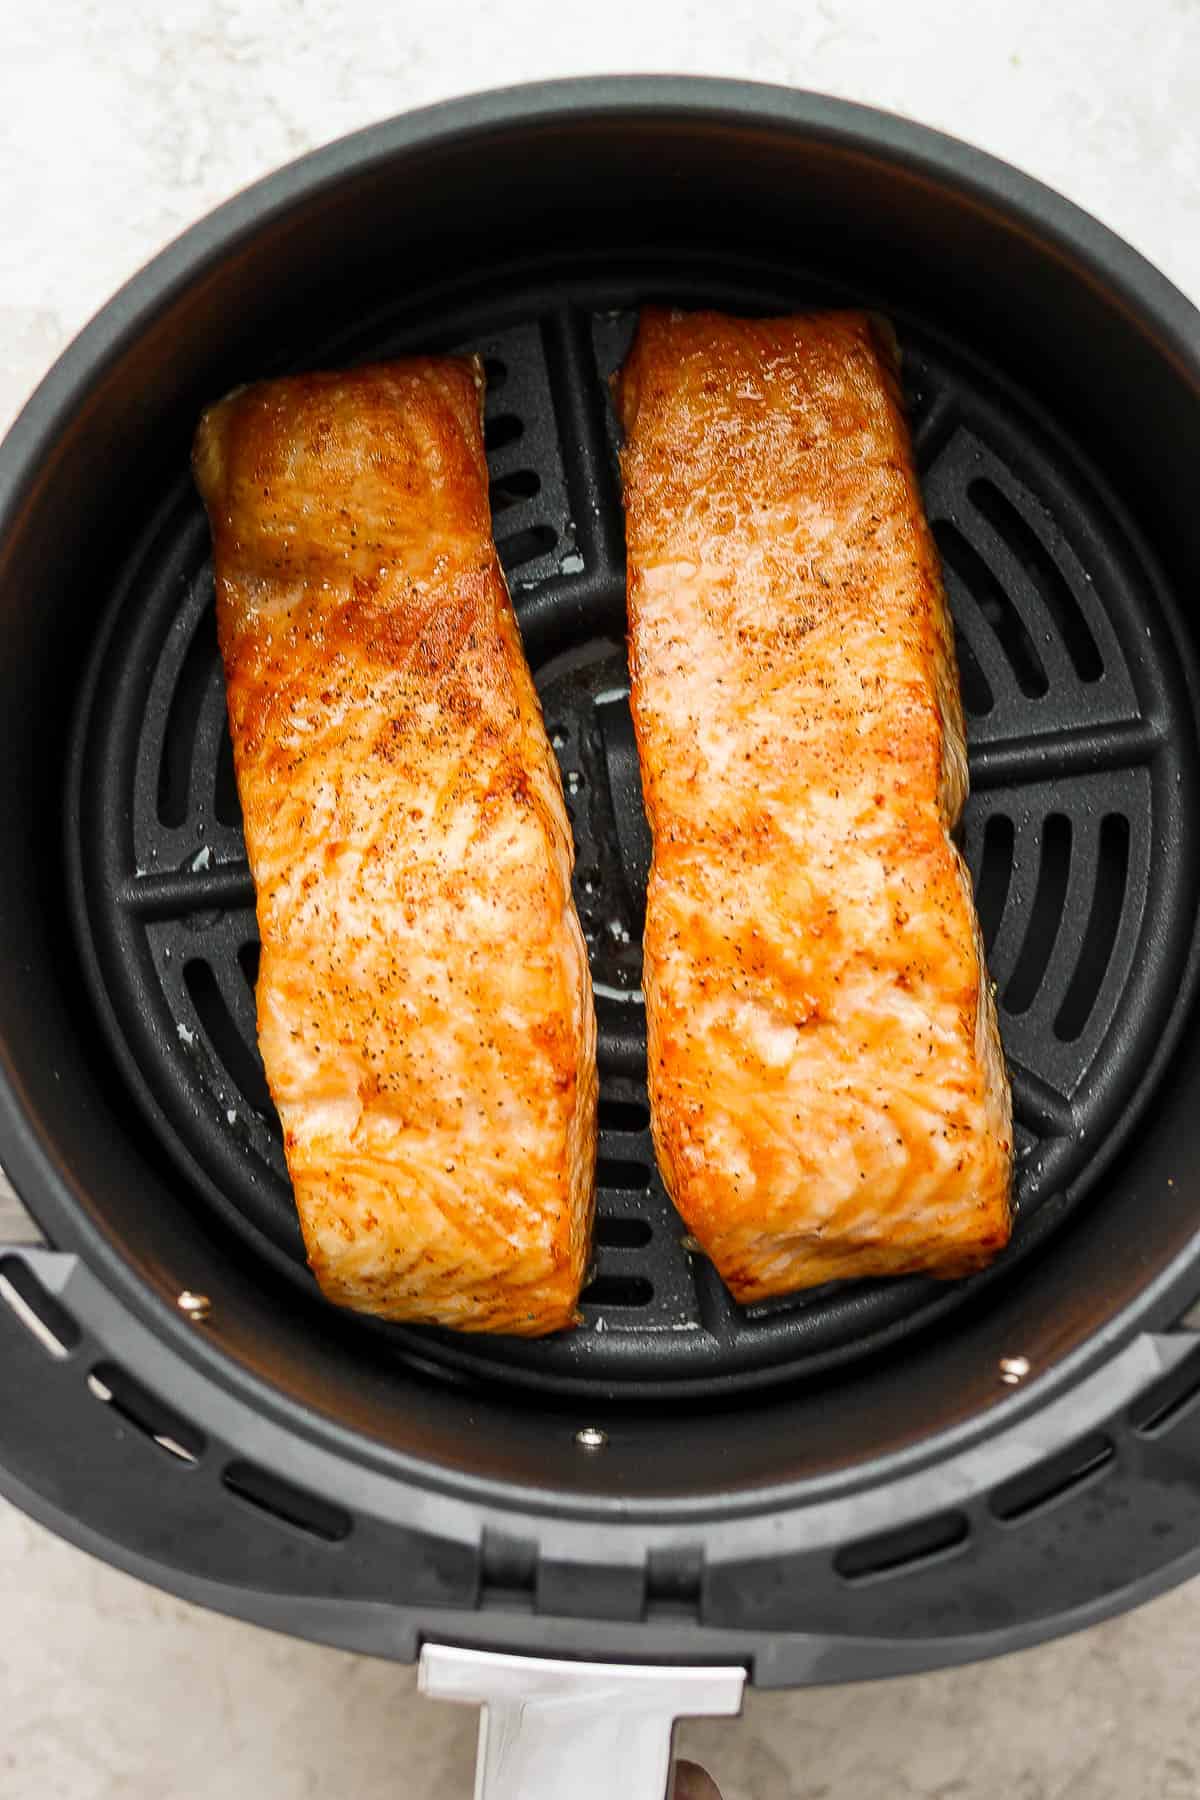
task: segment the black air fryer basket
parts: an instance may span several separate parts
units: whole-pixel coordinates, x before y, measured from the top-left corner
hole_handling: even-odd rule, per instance
[[[713,82],[606,79],[490,95],[390,122],[316,154],[246,193],[185,236],[130,283],[61,359],[0,450],[0,945],[0,1155],[47,1245],[0,1256],[0,1488],[72,1540],[175,1592],[286,1631],[406,1660],[433,1644],[604,1664],[725,1666],[766,1686],[838,1680],[944,1664],[1029,1643],[1127,1606],[1200,1567],[1200,1369],[1187,1314],[1200,1295],[1200,1081],[1194,1013],[1197,921],[1200,317],[1165,280],[1095,222],[1014,170],[908,123],[813,96]],[[973,784],[964,830],[1015,1089],[1019,1216],[1011,1251],[969,1282],[852,1283],[739,1309],[688,1241],[657,1177],[648,1129],[639,943],[649,851],[627,698],[622,517],[608,382],[646,299],[753,312],[848,304],[882,308],[897,325],[921,475],[957,626]],[[450,347],[484,355],[495,532],[563,774],[577,843],[576,893],[596,980],[601,1088],[597,1261],[581,1331],[534,1343],[383,1326],[325,1306],[307,1270],[253,1028],[257,933],[227,737],[206,526],[187,469],[199,409],[237,382],[294,369]]]

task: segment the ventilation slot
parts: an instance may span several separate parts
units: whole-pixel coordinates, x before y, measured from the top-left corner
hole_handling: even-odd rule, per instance
[[[510,413],[502,413],[485,420],[484,433],[485,450],[490,453],[498,451],[518,441],[524,435],[524,425],[519,417]]]
[[[601,1132],[610,1132],[631,1134],[644,1132],[649,1127],[650,1117],[648,1106],[639,1101],[631,1100],[601,1098],[599,1104],[599,1124]]]
[[[256,994],[261,952],[260,940],[253,939],[240,946],[238,952],[238,963],[248,988],[252,994]]]
[[[163,739],[157,798],[158,817],[163,825],[173,828],[181,827],[188,818],[191,775],[197,730],[204,699],[211,681],[220,677],[214,666],[218,654],[215,643],[215,614],[209,608],[199,620],[181,666],[169,707]]]
[[[953,1554],[966,1543],[969,1533],[968,1521],[962,1513],[954,1512],[941,1515],[864,1540],[844,1548],[834,1558],[835,1571],[847,1582],[856,1583],[905,1574]]]
[[[1065,576],[1030,525],[997,487],[987,480],[975,480],[966,491],[969,501],[1008,545],[1025,570],[1050,615],[1080,681],[1095,682],[1103,673],[1103,661],[1094,639]]]
[[[483,365],[487,389],[490,394],[499,390],[507,380],[508,374],[508,367],[501,359],[493,357],[486,357]]]
[[[551,527],[544,524],[529,527],[498,543],[497,548],[499,559],[506,573],[553,551],[557,542],[557,532]]]
[[[1200,1356],[1193,1354],[1181,1365],[1152,1385],[1130,1408],[1130,1423],[1140,1435],[1155,1437],[1169,1430],[1193,1409],[1200,1397]]]
[[[1111,1440],[1101,1434],[1092,1434],[997,1489],[991,1497],[990,1508],[996,1518],[1005,1523],[1020,1522],[1089,1485],[1114,1461],[1115,1453]]]
[[[600,1157],[596,1167],[596,1184],[599,1189],[632,1192],[646,1191],[650,1186],[652,1178],[651,1170],[642,1163]]]
[[[913,419],[912,438],[918,468],[923,474],[929,470],[950,442],[959,426],[959,414],[951,392],[932,390],[922,396],[920,416]]]
[[[240,827],[243,822],[235,775],[232,744],[229,734],[225,730],[220,738],[214,783],[213,803],[215,816],[219,823],[231,827]]]
[[[1130,830],[1125,815],[1109,814],[1101,822],[1098,843],[1098,860],[1090,915],[1075,972],[1054,1023],[1055,1033],[1061,1041],[1072,1042],[1079,1038],[1088,1022],[1107,973],[1124,906],[1129,864]]]
[[[541,479],[534,470],[520,470],[496,479],[490,486],[490,500],[493,514],[499,514],[512,507],[535,497],[541,490]]]
[[[192,1465],[198,1462],[205,1449],[205,1439],[199,1431],[124,1370],[113,1364],[103,1363],[96,1366],[86,1382],[91,1393],[157,1447],[181,1463]]]
[[[963,702],[966,713],[972,717],[982,717],[990,713],[994,706],[994,694],[967,636],[955,623],[955,642]]]
[[[987,819],[984,829],[981,859],[976,887],[976,903],[985,949],[990,954],[1007,905],[1014,863],[1015,832],[1012,820],[1003,814],[992,814]]]
[[[184,985],[200,1022],[216,1055],[234,1084],[255,1110],[267,1116],[272,1112],[271,1103],[262,1066],[242,1037],[228,1008],[216,977],[208,963],[194,958],[184,967]]]
[[[643,1276],[601,1274],[591,1282],[582,1295],[583,1304],[593,1307],[641,1308],[650,1304],[654,1295],[653,1284]]]
[[[346,1540],[352,1529],[352,1517],[341,1508],[293,1485],[271,1472],[245,1461],[235,1461],[222,1471],[222,1484],[234,1495],[275,1519],[324,1541],[334,1543]]]
[[[1068,885],[1071,856],[1072,832],[1070,821],[1064,814],[1050,814],[1045,819],[1042,831],[1041,857],[1036,891],[1019,959],[1005,991],[1004,1006],[1010,1015],[1024,1014],[1034,1002],[1047,970],[1058,932]]]
[[[595,1241],[599,1246],[617,1249],[638,1249],[648,1245],[653,1234],[651,1226],[645,1220],[628,1217],[601,1217],[596,1220],[595,1231]]]
[[[0,1295],[17,1318],[48,1354],[59,1360],[66,1359],[81,1343],[81,1331],[68,1311],[50,1294],[24,1261],[15,1257],[0,1259]]]
[[[1041,1141],[1040,1137],[1018,1119],[1014,1119],[1014,1149],[1016,1162],[1020,1165],[1032,1158]]]
[[[915,445],[919,441],[937,398],[937,391],[928,384],[928,377],[923,368],[919,373],[913,365],[912,356],[906,356],[903,360],[901,369],[904,393],[904,408],[908,422],[911,437]]]
[[[973,546],[953,524],[943,520],[934,523],[933,530],[947,573],[973,601],[994,634],[1012,670],[1020,691],[1029,698],[1039,698],[1047,692],[1049,683],[1041,659],[1025,623],[993,573]]]

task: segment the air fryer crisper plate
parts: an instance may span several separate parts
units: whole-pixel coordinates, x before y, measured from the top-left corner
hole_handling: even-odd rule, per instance
[[[1135,1119],[1129,1101],[1177,996],[1191,935],[1197,789],[1189,702],[1153,565],[1113,496],[1027,395],[920,321],[896,316],[924,494],[946,570],[968,717],[972,788],[963,831],[998,998],[1017,1116],[1018,1228],[1002,1268],[1028,1253],[1089,1187]],[[600,1026],[601,1126],[596,1262],[579,1331],[534,1343],[363,1324],[379,1341],[433,1362],[546,1389],[636,1391],[642,1397],[806,1374],[869,1350],[960,1306],[991,1276],[949,1286],[921,1279],[837,1285],[751,1308],[734,1306],[707,1260],[692,1250],[656,1171],[648,1127],[639,950],[649,852],[627,696],[622,515],[608,379],[627,348],[640,299],[758,311],[888,299],[726,263],[712,272],[632,261],[599,277],[525,270],[465,303],[405,300],[350,335],[311,343],[307,366],[328,366],[435,347],[479,350],[488,368],[486,429],[495,530],[562,773],[577,846],[575,895],[589,945]],[[255,1041],[256,922],[232,771],[205,520],[185,467],[169,469],[111,595],[77,719],[67,815],[80,932],[117,1063],[198,1205],[213,1207],[254,1252],[310,1286],[278,1131]]]

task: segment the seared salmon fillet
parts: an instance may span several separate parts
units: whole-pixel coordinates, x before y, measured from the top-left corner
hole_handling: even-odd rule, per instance
[[[330,1300],[389,1319],[534,1336],[573,1324],[589,1251],[596,1130],[595,1022],[585,947],[571,897],[572,842],[561,786],[492,538],[481,417],[483,372],[476,360],[443,358],[300,376],[240,389],[205,413],[194,444],[194,472],[211,524],[230,725],[262,944],[257,996],[259,1040],[312,1270]]]
[[[618,383],[627,520],[631,695],[653,851],[643,949],[652,1127],[665,1182],[687,1224],[738,1300],[751,1301],[839,1278],[922,1272],[950,1277],[981,1267],[1010,1236],[1011,1099],[968,875],[951,835],[967,795],[965,740],[952,633],[935,547],[923,512],[890,344],[867,316],[847,312],[758,321],[647,309]]]

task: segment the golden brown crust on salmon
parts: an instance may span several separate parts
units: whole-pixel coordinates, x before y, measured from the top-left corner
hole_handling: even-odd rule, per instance
[[[965,741],[951,626],[936,551],[922,508],[890,345],[876,324],[856,312],[756,321],[647,309],[616,390],[623,423],[633,710],[654,849],[643,946],[652,1123],[663,1176],[679,1210],[737,1298],[749,1301],[838,1278],[913,1272],[955,1276],[984,1265],[1010,1236],[1011,1100],[968,876],[950,835],[967,794]]]
[[[235,761],[262,943],[258,990],[259,1037],[312,1269],[331,1300],[389,1318],[535,1336],[573,1323],[589,1248],[596,1130],[595,1023],[584,943],[571,898],[572,843],[561,787],[492,538],[481,422],[482,370],[475,360],[439,358],[291,378],[236,391],[203,417],[193,463],[212,526],[220,633]]]

